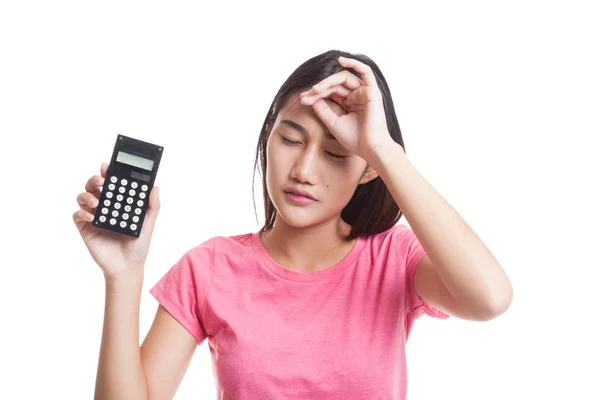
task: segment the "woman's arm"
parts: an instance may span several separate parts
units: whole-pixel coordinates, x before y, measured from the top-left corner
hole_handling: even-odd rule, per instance
[[[141,293],[144,278],[127,280],[106,280],[106,288],[104,322],[96,381],[95,400],[108,399],[148,399],[147,383],[142,365],[139,342],[139,317]]]
[[[416,269],[421,271],[415,275],[415,288],[424,300],[456,315],[479,320],[489,320],[505,312],[512,302],[513,292],[511,283],[506,273],[487,247],[467,223],[423,177],[411,163],[400,145],[390,140],[388,146],[382,146],[366,160],[380,175],[427,254]],[[447,289],[447,293],[438,289],[443,286]]]
[[[139,317],[141,294],[144,279],[106,281],[106,298],[104,324],[96,383],[95,400],[107,399],[116,400],[122,399],[135,400],[173,398],[188,368],[198,344],[197,339],[159,304],[152,326],[140,348],[139,341]]]

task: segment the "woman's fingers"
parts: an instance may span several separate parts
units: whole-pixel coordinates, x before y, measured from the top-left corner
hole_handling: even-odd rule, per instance
[[[73,213],[72,218],[78,229],[81,232],[86,223],[92,222],[94,218],[94,210],[98,205],[101,192],[101,188],[105,181],[108,164],[104,162],[102,162],[100,170],[100,175],[95,175],[89,178],[85,185],[85,191],[77,195],[77,202],[80,207],[80,209]]]
[[[99,200],[92,193],[86,192],[81,192],[77,197],[77,201],[81,208],[87,209],[88,211],[98,206]]]
[[[84,209],[81,209],[74,213],[76,214],[78,219],[82,221],[89,222],[90,222],[93,220],[94,216],[94,214],[89,211]]]
[[[95,197],[99,199],[101,191],[100,188],[104,183],[105,178],[101,176],[95,175],[88,179],[88,180],[85,185],[85,191],[93,194]]]
[[[360,73],[364,82],[369,86],[377,87],[377,83],[376,78],[370,66],[356,59],[343,57],[339,57],[338,61],[342,66],[351,68]]]
[[[351,91],[359,87],[365,83],[355,75],[346,70],[334,74],[324,79],[307,91],[302,93],[300,96],[303,97],[307,95],[313,95],[319,93],[332,87],[337,85],[341,85],[345,87]]]
[[[338,95],[345,98],[353,91],[341,85],[336,85],[318,93],[310,94],[303,96],[301,100],[303,104],[309,105],[321,98],[328,97],[334,94]]]
[[[346,99],[346,96],[341,96],[335,93],[329,96],[329,97],[344,109],[344,111],[348,112],[348,111],[347,107],[343,104]]]
[[[300,94],[301,98],[318,95],[338,85],[350,89],[349,92],[353,91],[363,85],[378,88],[376,78],[370,66],[352,58],[339,57],[338,61],[343,67],[351,68],[360,74],[362,78],[361,79],[352,73],[346,70],[336,73],[324,79],[310,89]],[[337,93],[344,96],[348,96],[348,94],[344,94],[339,91]]]
[[[102,161],[101,168],[101,176],[104,178],[106,178],[106,173],[109,165],[107,163],[103,162]]]
[[[73,213],[73,220],[77,227],[80,232],[84,227],[86,225],[84,224],[93,221],[94,215],[91,213],[83,209],[81,209]]]
[[[77,197],[77,201],[81,209],[77,211],[73,215],[73,219],[79,231],[81,232],[85,225],[85,223],[89,223],[93,221],[94,217],[94,210],[98,203],[98,199],[92,194],[88,192],[82,192]]]

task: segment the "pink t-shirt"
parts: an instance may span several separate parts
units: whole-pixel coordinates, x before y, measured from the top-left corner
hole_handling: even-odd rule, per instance
[[[413,282],[415,267],[425,252],[410,227],[398,223],[387,231],[365,238],[358,238],[350,252],[338,263],[326,269],[312,272],[292,271],[276,263],[264,249],[258,232],[227,237],[217,236],[187,251],[150,291],[157,301],[201,343],[207,338],[212,359],[217,398],[226,400],[271,399],[352,400],[406,399],[407,382],[405,345],[415,319],[424,314],[445,319],[449,316],[425,302],[415,292]]]

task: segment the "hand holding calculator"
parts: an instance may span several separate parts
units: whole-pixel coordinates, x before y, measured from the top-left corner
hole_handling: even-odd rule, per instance
[[[159,146],[118,134],[110,165],[103,163],[100,176],[92,176],[85,185],[86,191],[76,196],[81,209],[72,214],[74,221],[89,251],[104,273],[106,278],[115,278],[119,276],[135,277],[143,275],[143,267],[148,251],[154,225],[160,206],[157,190],[154,185],[158,168],[164,148]]]
[[[147,197],[154,184],[159,164],[161,159],[163,147],[121,135],[118,135],[109,167],[107,173],[107,179],[99,199],[100,203],[95,215],[94,226],[131,236],[139,237],[144,220],[148,203]]]

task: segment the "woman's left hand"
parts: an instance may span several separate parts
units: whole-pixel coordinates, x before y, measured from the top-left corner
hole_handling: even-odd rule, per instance
[[[312,105],[313,109],[316,114],[344,148],[366,160],[382,147],[393,141],[388,131],[382,97],[371,67],[355,59],[340,57],[337,61],[344,67],[351,68],[361,74],[362,80],[345,69],[324,79],[311,89],[301,94],[301,102],[305,105]],[[346,114],[338,116],[324,100],[327,96],[337,103],[345,110]]]

